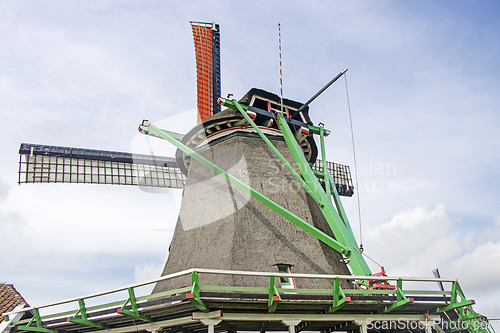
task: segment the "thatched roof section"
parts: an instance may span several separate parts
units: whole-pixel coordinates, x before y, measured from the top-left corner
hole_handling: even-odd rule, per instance
[[[278,272],[278,264],[290,265],[292,273],[311,273],[349,275],[349,268],[339,260],[343,257],[337,252],[271,209],[229,183],[193,159],[188,175],[179,217],[171,243],[169,257],[162,275],[169,274],[192,268],[204,268],[228,270]],[[318,206],[276,157],[262,139],[258,138],[234,135],[199,152],[205,157],[290,211],[331,236],[333,235]],[[225,277],[219,281],[220,276],[205,276],[199,283],[209,285],[240,285],[257,286],[262,282],[249,280],[241,281],[239,277]],[[158,284],[153,292],[169,290],[192,284],[188,278],[182,281],[165,281]],[[290,162],[293,158],[285,142],[277,140],[272,141]],[[296,288],[330,288],[326,284],[314,286],[305,280],[298,280]]]

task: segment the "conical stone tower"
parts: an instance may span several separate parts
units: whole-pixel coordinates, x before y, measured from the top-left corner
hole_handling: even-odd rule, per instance
[[[350,274],[349,269],[341,260],[343,256],[265,205],[245,193],[194,159],[187,165],[188,173],[179,216],[169,250],[169,255],[162,276],[192,268],[251,271],[278,272],[278,266],[289,266],[292,273]],[[206,120],[185,136],[201,155],[277,203],[330,236],[334,237],[317,204],[290,173],[262,139],[241,122],[245,121],[237,112],[227,109]],[[199,278],[202,285],[264,286],[269,282],[267,278],[242,279],[238,276],[204,275]],[[279,131],[270,129],[267,136],[288,161],[293,165],[294,159]],[[159,282],[152,293],[170,290],[192,284],[188,277]],[[296,288],[329,288],[332,283],[298,279],[294,281]],[[210,133],[210,128],[219,127],[225,122],[229,127],[202,139],[199,134],[202,128],[205,133]]]

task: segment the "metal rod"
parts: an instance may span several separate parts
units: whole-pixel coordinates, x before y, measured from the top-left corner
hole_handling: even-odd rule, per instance
[[[294,112],[298,113],[302,111],[315,99],[329,87],[344,74],[346,73],[348,69],[346,68],[341,72],[327,84],[320,90],[310,99],[304,104],[296,111]]]

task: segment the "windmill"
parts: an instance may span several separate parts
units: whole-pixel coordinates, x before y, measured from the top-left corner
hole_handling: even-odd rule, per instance
[[[330,133],[323,124],[313,125],[309,115],[309,103],[343,74],[345,69],[305,104],[283,98],[255,87],[238,100],[220,97],[220,79],[219,26],[213,23],[191,22],[196,49],[198,96],[198,124],[185,135],[160,129],[145,120],[138,126],[141,133],[162,139],[177,147],[175,158],[76,148],[28,144],[22,144],[20,150],[19,183],[80,183],[182,188],[184,192],[179,217],[170,247],[170,252],[161,279],[44,306],[44,308],[76,301],[80,309],[69,317],[67,312],[41,316],[35,307],[31,321],[14,323],[18,330],[56,333],[59,329],[76,332],[104,330],[110,332],[198,332],[208,326],[208,332],[267,331],[297,330],[366,332],[372,321],[389,321],[402,316],[408,321],[427,324],[421,328],[405,327],[407,331],[430,331],[438,319],[475,321],[480,316],[471,309],[474,301],[466,299],[456,280],[444,279],[415,279],[393,278],[378,274],[372,275],[357,244],[339,196],[352,196],[353,190],[349,167],[326,161],[325,139]],[[129,296],[120,308],[115,302],[87,308],[84,300],[110,294],[118,291],[127,291]],[[451,283],[451,291],[404,290],[403,282]],[[155,283],[152,295],[136,298],[134,287]],[[392,327],[376,329],[383,332],[392,331]]]
[[[298,231],[306,244],[316,242],[315,251],[292,249],[281,239],[288,230],[287,218],[280,214],[270,218],[269,205],[263,210],[256,208],[250,213],[248,207],[256,207],[247,194],[214,174],[208,174],[198,165],[191,165],[194,157],[183,149],[177,149],[175,158],[88,149],[30,144],[23,143],[20,148],[19,183],[79,183],[125,185],[184,189],[183,205],[172,244],[168,267],[176,259],[184,263],[165,270],[164,274],[192,267],[221,268],[238,268],[250,270],[282,270],[302,272],[335,273],[350,274],[342,259],[352,251],[347,241],[342,245],[343,255],[337,252],[340,248],[328,224],[324,218],[319,206],[318,189],[311,191],[310,186],[326,188],[329,193],[333,188],[339,195],[352,196],[353,188],[349,166],[318,160],[318,150],[313,135],[327,136],[329,131],[313,125],[310,119],[308,106],[288,99],[283,100],[283,113],[281,114],[280,99],[277,95],[254,87],[237,102],[220,98],[220,27],[214,23],[192,22],[197,67],[198,125],[184,135],[165,131],[160,132],[196,152],[210,151],[212,162],[225,163],[225,169],[246,173],[246,186],[257,181],[268,188],[262,192],[273,197],[272,201],[303,208],[305,216],[297,217],[302,227]],[[261,259],[247,265],[244,261],[225,263],[210,251],[198,251],[206,256],[201,258],[192,251],[185,252],[188,241],[182,237],[195,238],[197,242],[208,239],[208,225],[229,217],[232,228],[239,228],[242,221],[255,229],[250,233],[261,241],[276,242],[274,248],[286,247],[265,260],[266,266],[259,266]],[[304,160],[300,160],[289,151],[279,122],[288,126]],[[306,165],[314,179],[307,185],[297,170]],[[217,237],[221,242],[242,243],[245,235]],[[264,220],[254,214],[262,216],[273,222],[264,229],[257,223],[249,223],[253,220]],[[279,188],[291,184],[295,190],[289,194]],[[322,225],[311,227],[305,225],[304,219]],[[240,257],[239,250],[234,249],[227,252]],[[350,230],[349,243],[356,243]],[[321,265],[311,258],[324,258]],[[148,133],[143,123],[139,131]],[[314,233],[320,234],[323,239],[319,242]],[[280,220],[281,226],[274,226],[276,220]],[[221,104],[229,108],[221,112]],[[222,258],[237,260],[229,255]],[[190,202],[198,207],[188,207]],[[325,240],[335,247],[325,245]],[[364,274],[370,274],[365,266]],[[279,121],[278,113],[284,117]],[[293,260],[287,257],[292,253]],[[246,112],[240,112],[242,106]]]

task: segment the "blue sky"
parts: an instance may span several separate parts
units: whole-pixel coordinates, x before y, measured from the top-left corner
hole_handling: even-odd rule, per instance
[[[23,142],[125,151],[142,150],[136,128],[143,118],[188,130],[191,124],[186,118],[196,106],[195,60],[189,20],[216,22],[221,26],[222,95],[232,93],[237,98],[253,87],[279,92],[277,23],[281,22],[284,90],[285,97],[304,102],[342,69],[348,66],[347,78],[357,147],[364,243],[367,253],[381,263],[391,275],[431,276],[431,270],[439,266],[442,276],[459,279],[468,297],[477,299],[476,309],[491,317],[500,318],[497,283],[500,279],[499,143],[500,39],[499,3],[494,1],[244,1],[190,1],[182,4],[178,1],[0,1],[0,112],[3,126],[0,142],[5,154],[0,163],[0,225],[3,232],[0,265],[0,281],[11,283],[34,305],[112,288],[156,276],[164,263],[171,234],[156,230],[172,228],[177,218],[176,193],[147,193],[135,188],[88,185],[17,185],[18,147]],[[333,133],[327,140],[329,160],[353,165],[344,80],[340,80],[311,104],[311,117],[314,123],[323,122]],[[358,225],[355,198],[347,198],[343,201],[357,233]]]

